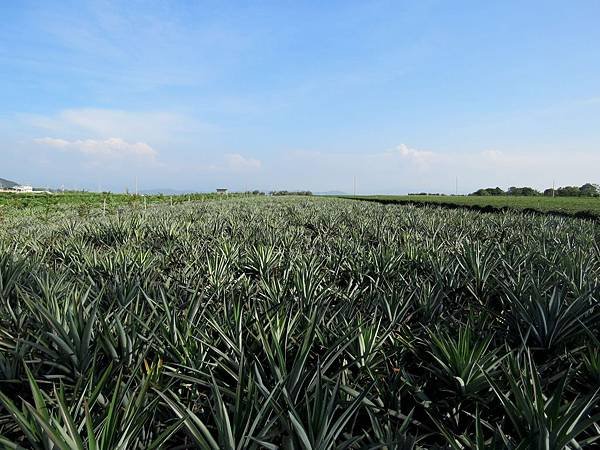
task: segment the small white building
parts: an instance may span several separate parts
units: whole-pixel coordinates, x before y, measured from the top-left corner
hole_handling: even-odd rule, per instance
[[[226,195],[228,193],[228,189],[226,188],[217,188],[216,190],[217,194]]]
[[[33,192],[33,188],[32,186],[24,185],[18,185],[20,186],[15,186],[13,189],[18,192]]]

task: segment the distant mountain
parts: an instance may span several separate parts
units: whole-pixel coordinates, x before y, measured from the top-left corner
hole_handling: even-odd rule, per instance
[[[319,192],[315,192],[314,195],[330,196],[345,195],[350,195],[345,192],[341,191],[332,190],[332,191]]]
[[[149,195],[157,195],[161,194],[166,195],[178,195],[189,194],[194,193],[194,191],[186,190],[181,190],[166,188],[159,189],[161,188],[157,189],[152,189],[140,190],[139,192],[140,194]]]
[[[1,178],[0,179],[0,189],[9,189],[19,185],[19,183]]]

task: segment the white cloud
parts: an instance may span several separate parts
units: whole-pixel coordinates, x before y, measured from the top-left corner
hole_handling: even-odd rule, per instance
[[[131,158],[154,161],[158,152],[149,145],[143,142],[128,142],[120,138],[110,138],[103,140],[98,140],[90,139],[69,141],[62,139],[47,137],[35,139],[34,141],[38,144],[66,151],[71,151],[87,155],[95,159],[99,158],[106,159],[118,159]]]
[[[226,154],[224,157],[226,164],[227,168],[235,170],[256,170],[261,168],[261,161],[256,159],[251,158],[247,158],[241,155],[236,153],[237,154]]]
[[[405,144],[401,144],[392,151],[388,152],[392,155],[399,155],[403,159],[414,163],[421,167],[426,166],[440,160],[440,155],[434,152],[430,151],[417,150],[409,147]]]

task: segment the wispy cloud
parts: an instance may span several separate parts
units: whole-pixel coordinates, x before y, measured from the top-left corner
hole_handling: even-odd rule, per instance
[[[66,109],[50,115],[37,115],[29,114],[20,116],[22,122],[31,127],[58,134],[67,134],[74,135],[81,134],[97,138],[106,138],[110,136],[121,136],[125,139],[133,140],[138,139],[165,139],[184,131],[202,131],[211,127],[189,117],[175,113],[160,111],[132,111],[113,109],[82,108]]]
[[[98,140],[90,139],[69,141],[64,139],[48,137],[33,139],[37,144],[65,151],[70,151],[80,153],[94,158],[111,159],[109,160],[132,158],[144,160],[154,161],[158,154],[156,150],[149,145],[143,142],[128,142],[120,138],[110,138],[103,140]]]
[[[245,157],[239,154],[235,153],[236,154],[226,154],[224,157],[227,169],[232,169],[237,171],[256,170],[261,168],[261,161],[256,159],[250,158]]]
[[[432,167],[437,164],[447,161],[448,156],[434,151],[418,149],[411,147],[406,144],[401,144],[393,148],[381,151],[369,152],[328,152],[296,151],[290,152],[290,156],[302,159],[307,158],[313,160],[315,165],[322,163],[332,163],[337,164],[342,163],[341,168],[345,165],[356,165],[365,169],[372,168],[376,170],[385,169],[406,169],[422,171]]]
[[[399,158],[404,161],[414,164],[421,168],[424,168],[443,159],[441,155],[432,151],[414,149],[405,144],[401,144],[395,148],[385,153],[386,155],[392,158]]]

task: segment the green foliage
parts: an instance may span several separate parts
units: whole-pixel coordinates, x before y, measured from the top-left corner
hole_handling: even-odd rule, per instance
[[[48,212],[63,212],[68,209],[76,208],[81,216],[86,216],[93,208],[103,208],[110,212],[120,207],[133,207],[139,209],[144,209],[151,205],[164,203],[171,204],[178,204],[191,201],[199,201],[218,200],[224,197],[214,193],[206,194],[194,194],[170,196],[161,194],[155,195],[138,195],[103,193],[77,192],[51,193],[42,192],[32,193],[14,193],[0,192],[0,206],[6,211],[20,211],[24,213],[33,213],[37,214],[41,211]],[[230,194],[229,196],[242,196],[246,194]]]
[[[576,449],[597,447],[600,434],[599,288],[600,252],[597,223],[585,220],[514,213],[482,214],[469,210],[390,205],[326,198],[249,196],[176,200],[172,206],[168,197],[145,208],[136,196],[118,198],[105,210],[100,197],[65,205],[11,209],[0,229],[0,447],[11,449],[312,449]]]
[[[507,193],[497,186],[496,188],[490,188],[480,189],[470,195],[479,196],[496,196],[507,195]]]
[[[513,186],[508,189],[506,193],[507,195],[516,196],[536,196],[540,195],[540,192],[530,187],[515,187]]]

